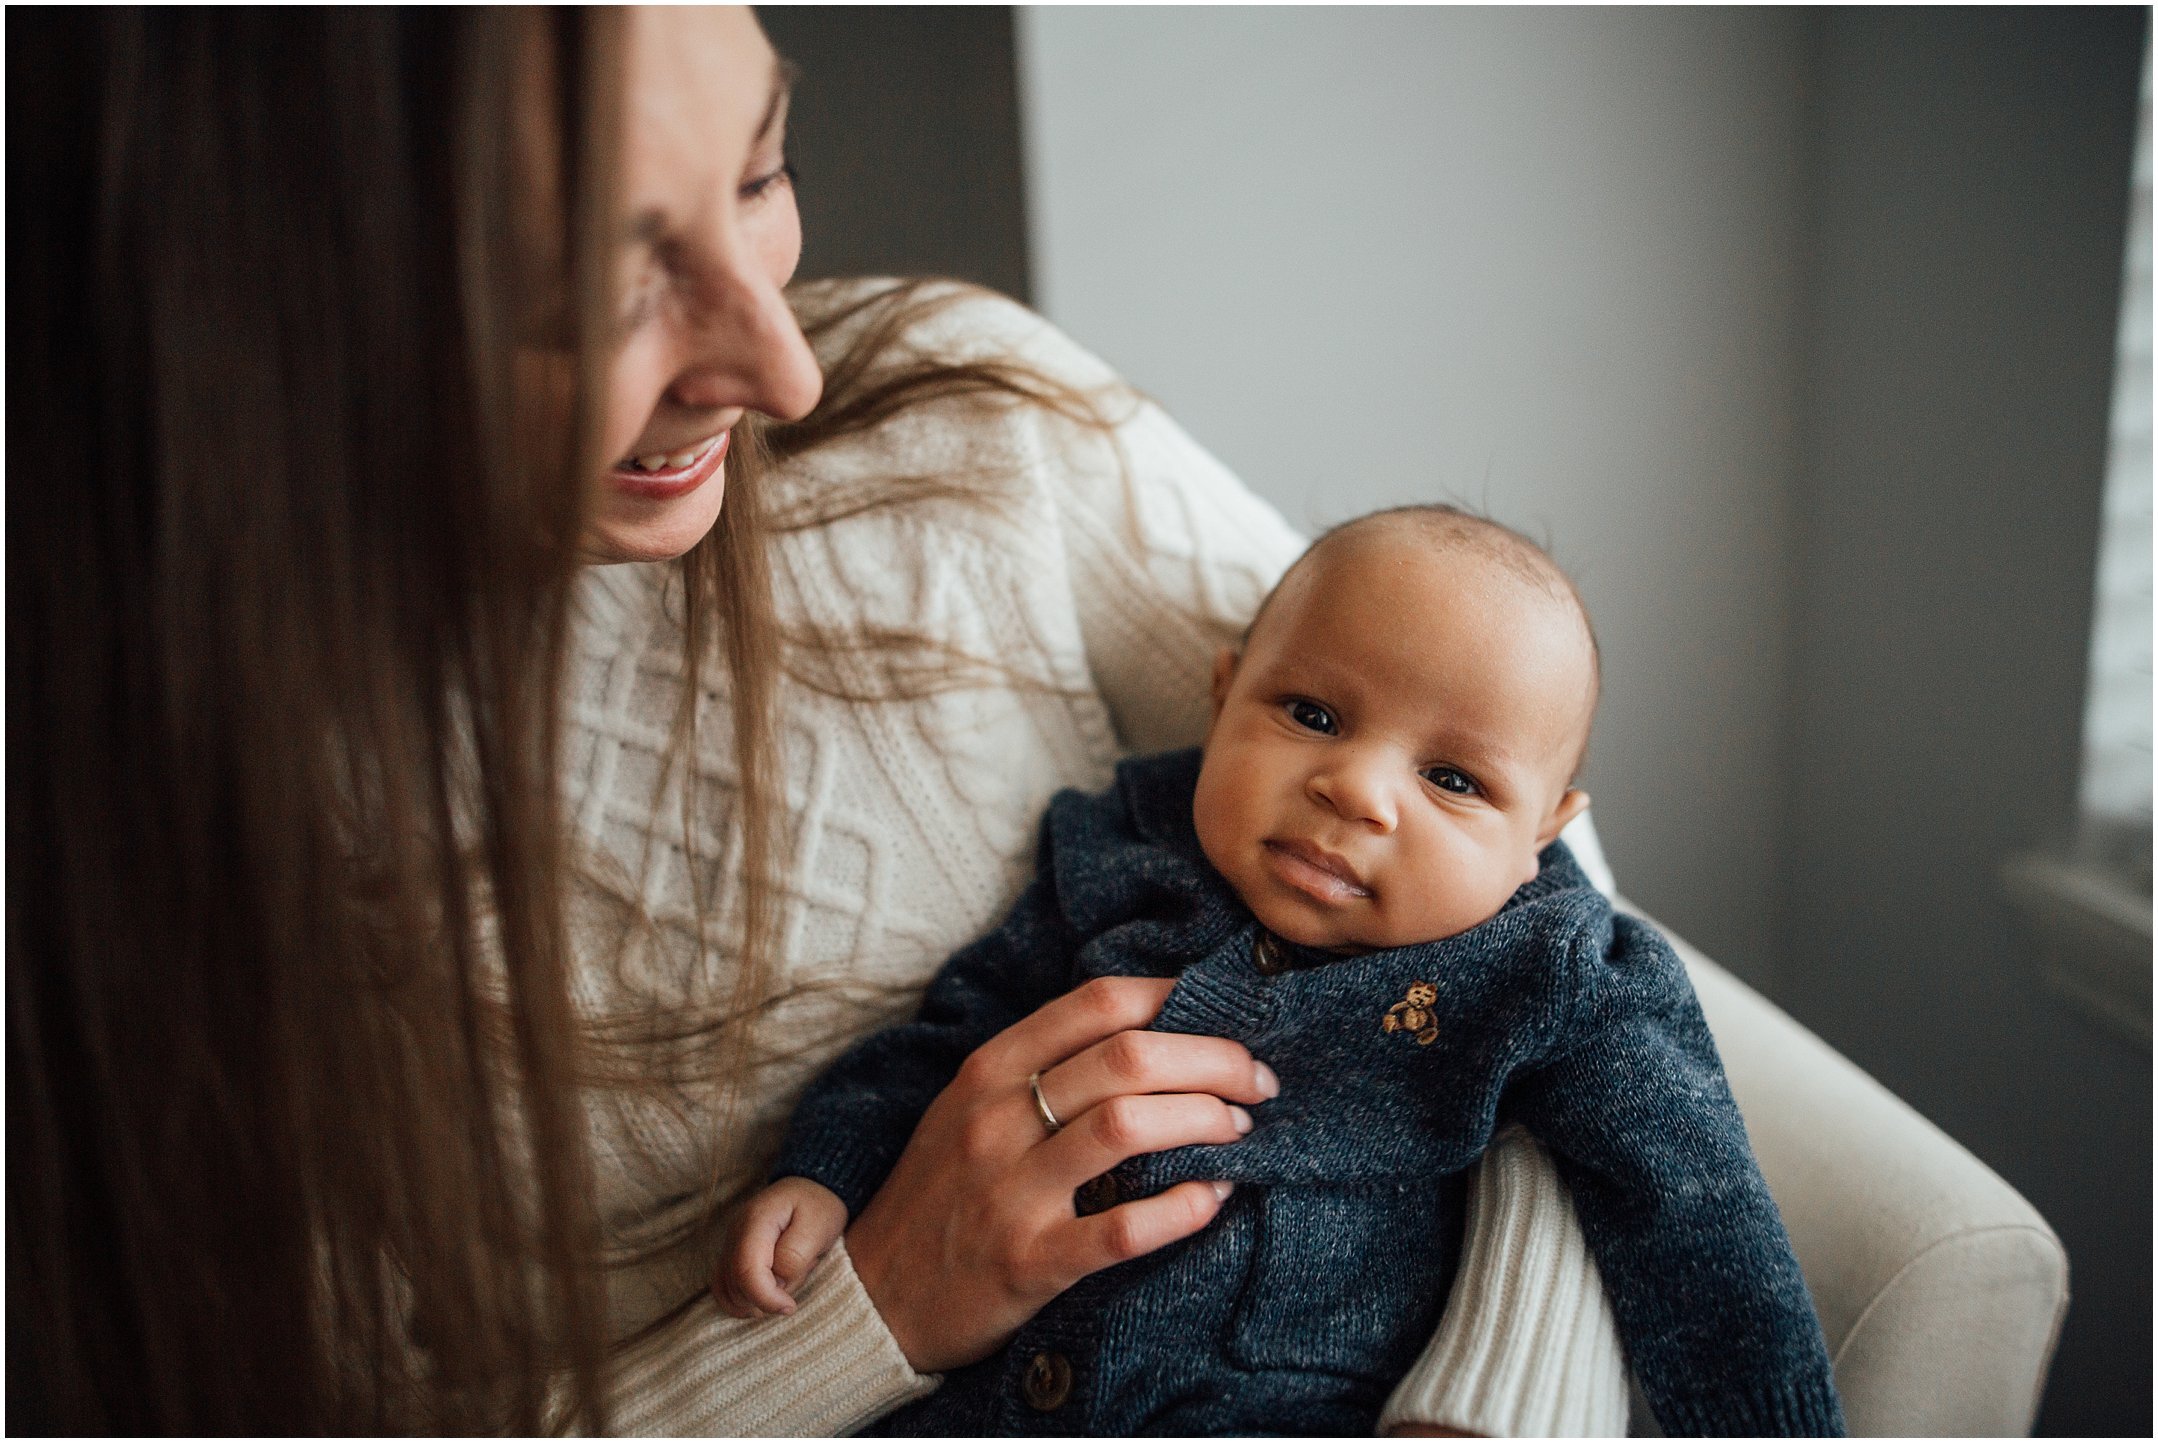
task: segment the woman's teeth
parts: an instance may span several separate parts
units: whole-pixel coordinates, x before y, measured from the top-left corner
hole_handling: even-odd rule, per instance
[[[715,437],[688,450],[677,453],[655,453],[635,457],[625,464],[625,469],[634,469],[647,472],[684,468],[701,456],[717,438]]]

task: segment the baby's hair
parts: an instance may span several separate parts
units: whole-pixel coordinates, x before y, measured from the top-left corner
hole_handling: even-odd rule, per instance
[[[1301,567],[1332,545],[1380,528],[1414,530],[1443,548],[1467,550],[1497,564],[1570,609],[1578,619],[1588,641],[1592,663],[1591,722],[1601,690],[1601,653],[1591,617],[1575,584],[1542,546],[1522,533],[1491,518],[1450,503],[1431,502],[1385,508],[1337,524],[1320,534],[1274,585],[1245,630],[1239,646],[1247,646],[1274,597]],[[1589,728],[1584,728],[1582,748],[1572,771],[1576,780],[1586,761]]]

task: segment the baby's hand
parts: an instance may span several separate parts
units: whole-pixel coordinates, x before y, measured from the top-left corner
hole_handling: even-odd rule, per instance
[[[848,1212],[840,1197],[822,1185],[800,1177],[784,1177],[760,1191],[739,1211],[730,1226],[722,1258],[710,1288],[722,1308],[736,1318],[761,1318],[774,1313],[790,1314],[796,1309],[792,1293],[845,1230]]]

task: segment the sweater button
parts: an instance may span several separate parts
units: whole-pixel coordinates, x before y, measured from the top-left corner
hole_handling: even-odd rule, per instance
[[[1038,1411],[1047,1412],[1056,1410],[1068,1400],[1072,1387],[1072,1369],[1068,1359],[1061,1353],[1044,1351],[1035,1353],[1028,1366],[1021,1388],[1022,1395],[1027,1404]]]
[[[1092,1215],[1106,1210],[1116,1205],[1120,1196],[1120,1190],[1115,1177],[1108,1172],[1093,1178],[1079,1188],[1076,1194],[1077,1211],[1082,1215]]]
[[[1262,975],[1271,976],[1279,975],[1291,969],[1291,962],[1285,948],[1271,933],[1262,930],[1257,937],[1254,950],[1254,962],[1257,969]]]

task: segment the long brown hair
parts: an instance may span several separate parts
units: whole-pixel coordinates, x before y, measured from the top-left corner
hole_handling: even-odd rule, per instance
[[[584,479],[600,472],[588,407],[542,406],[516,373],[520,354],[589,374],[604,298],[598,254],[619,45],[606,14],[449,9],[26,11],[8,26],[8,1423],[14,1431],[265,1433],[536,1428],[551,1367],[581,1402],[604,1392],[590,1164],[571,1089],[576,1047],[560,908],[555,706]],[[539,137],[537,175],[513,139]]]
[[[607,1372],[591,1169],[575,1088],[695,1075],[721,1082],[719,1115],[755,1060],[749,1026],[773,1002],[772,713],[782,676],[867,704],[1017,677],[907,634],[832,637],[782,632],[772,613],[765,549],[779,532],[843,519],[835,512],[765,516],[764,469],[939,398],[1037,404],[1107,429],[1096,399],[999,360],[949,365],[911,354],[903,338],[958,293],[911,284],[798,294],[813,339],[844,333],[820,409],[798,427],[740,427],[723,522],[680,563],[688,681],[670,755],[696,747],[697,668],[724,667],[738,784],[735,988],[706,1006],[615,1018],[574,1015],[560,899],[567,867],[555,774],[571,557],[598,457],[584,399],[597,394],[620,37],[605,12],[26,12],[11,28],[8,1046],[9,1423],[17,1431],[260,1433],[604,1427]],[[959,477],[896,476],[846,506],[988,492]],[[521,361],[574,384],[568,423],[517,371]]]

